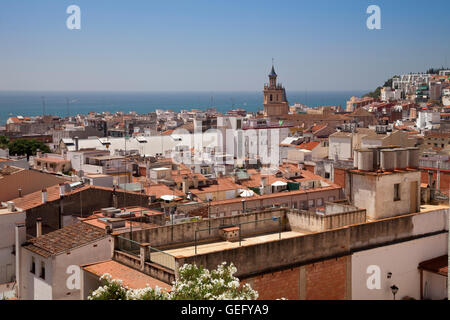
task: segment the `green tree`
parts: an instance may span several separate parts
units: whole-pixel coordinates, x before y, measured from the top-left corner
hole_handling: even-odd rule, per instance
[[[206,269],[195,265],[186,264],[179,269],[179,277],[173,284],[172,289],[168,292],[159,288],[130,289],[122,284],[121,280],[114,279],[108,274],[104,274],[100,279],[104,284],[92,292],[88,298],[90,300],[231,300],[256,300],[259,294],[247,284],[241,285],[238,278],[233,277],[237,270],[232,263],[228,265],[224,262],[212,271]]]
[[[0,136],[0,148],[4,149],[8,147],[9,140],[8,138],[4,136]]]
[[[50,148],[42,142],[35,139],[16,139],[18,140],[10,141],[8,145],[10,155],[26,155],[28,159],[32,155],[36,155],[38,149],[39,150],[44,153],[50,153]]]

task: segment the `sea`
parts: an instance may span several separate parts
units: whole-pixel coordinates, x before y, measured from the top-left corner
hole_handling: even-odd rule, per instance
[[[183,110],[215,108],[220,112],[224,113],[229,110],[239,108],[252,112],[263,109],[263,93],[258,91],[238,92],[38,92],[0,91],[0,125],[4,125],[10,116],[35,116],[44,114],[65,117],[69,115],[86,114],[92,111],[97,112],[128,112],[133,111],[143,114],[160,109],[178,111]],[[347,100],[353,96],[360,96],[369,91],[288,91],[287,96],[290,106],[297,102],[312,107],[338,105],[345,107]]]

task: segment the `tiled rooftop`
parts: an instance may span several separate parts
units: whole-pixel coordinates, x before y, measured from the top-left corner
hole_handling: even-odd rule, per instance
[[[84,270],[89,272],[100,277],[104,274],[107,273],[111,275],[113,279],[122,280],[123,284],[128,287],[134,289],[138,289],[145,288],[148,284],[148,286],[153,288],[157,286],[162,289],[166,289],[165,290],[170,292],[171,286],[159,280],[138,271],[134,269],[124,265],[116,261],[108,260],[109,261],[100,262],[88,265],[83,266]]]
[[[30,239],[24,247],[25,248],[46,258],[51,256],[56,255],[81,246],[106,237],[108,236],[103,229],[81,222],[67,226],[55,231],[43,235],[39,237]]]

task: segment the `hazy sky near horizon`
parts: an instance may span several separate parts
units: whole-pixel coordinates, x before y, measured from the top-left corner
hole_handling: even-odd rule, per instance
[[[73,91],[259,91],[267,80],[273,57],[279,78],[288,91],[318,90],[328,91],[373,89],[395,74],[414,72],[424,72],[430,67],[450,66],[450,1],[446,0],[383,0],[301,1],[229,0],[225,1],[207,0],[154,1],[150,0],[71,0],[1,0],[0,5],[0,90]],[[366,27],[367,7],[374,4],[381,8],[381,30],[370,30]],[[81,8],[81,30],[67,30],[67,7],[74,4]]]

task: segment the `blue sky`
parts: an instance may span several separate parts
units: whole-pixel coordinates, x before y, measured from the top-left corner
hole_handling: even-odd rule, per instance
[[[450,0],[421,1],[409,0],[384,1],[346,0],[285,1],[245,0],[237,1],[195,0],[165,1],[139,0],[71,0],[1,0],[0,5],[0,90],[83,91],[248,91],[261,90],[268,74],[273,56],[279,79],[289,91],[320,90],[327,91],[372,89],[394,74],[423,71],[431,67],[450,66]],[[81,30],[67,30],[66,25],[66,7],[76,3],[81,9]],[[372,4],[381,6],[381,30],[367,30],[367,7]]]

